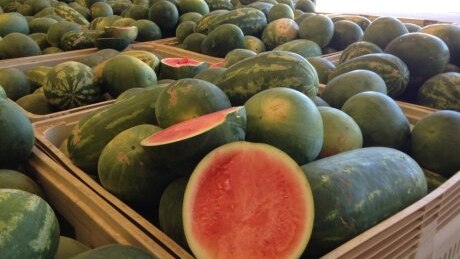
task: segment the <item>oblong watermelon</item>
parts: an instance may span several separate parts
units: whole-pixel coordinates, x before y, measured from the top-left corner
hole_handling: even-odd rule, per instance
[[[183,222],[186,239],[192,251],[197,258],[298,258],[302,253],[309,240],[311,232],[314,212],[313,199],[308,182],[297,164],[285,153],[269,145],[245,142],[236,142],[216,148],[204,158],[195,169],[187,185],[184,197],[183,208]]]
[[[406,154],[394,149],[382,147],[373,147],[352,150],[306,164],[302,168],[311,185],[315,204],[315,222],[310,244],[307,249],[307,253],[315,258],[334,248],[396,213],[426,195],[427,191],[427,185],[423,171],[417,163]]]
[[[232,66],[226,70],[217,84],[227,95],[233,105],[238,105],[242,104],[255,94],[266,89],[278,87],[289,87],[304,93],[312,99],[316,96],[319,86],[319,81],[317,73],[313,66],[304,58],[297,54],[285,51],[272,51],[259,54],[256,56],[248,58]]]

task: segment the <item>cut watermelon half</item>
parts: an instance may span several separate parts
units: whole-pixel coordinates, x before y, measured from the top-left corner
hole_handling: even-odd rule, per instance
[[[188,244],[194,254],[198,258],[296,258],[300,257],[307,245],[311,235],[314,217],[313,196],[307,179],[296,162],[281,150],[266,144],[243,142],[234,142],[217,148],[207,155],[198,165],[193,172],[187,185],[184,197],[183,208],[183,218],[184,230]]]
[[[180,58],[165,58],[161,60],[160,72],[159,79],[172,79],[176,80],[186,78],[192,78],[198,73],[208,69],[209,65],[208,63],[199,61],[185,57]]]
[[[141,144],[147,151],[153,159],[165,164],[179,173],[183,175],[189,175],[193,169],[204,156],[212,150],[217,147],[230,142],[244,140],[246,123],[246,115],[244,107],[233,107],[198,117],[173,125],[150,136],[142,141]]]

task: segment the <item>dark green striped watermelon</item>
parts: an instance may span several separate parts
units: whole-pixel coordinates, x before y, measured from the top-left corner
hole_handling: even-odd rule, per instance
[[[439,74],[429,79],[422,85],[418,91],[417,99],[417,103],[437,109],[441,109],[452,110],[460,112],[460,73],[452,72],[445,73]]]
[[[264,13],[254,8],[239,8],[222,14],[211,20],[208,25],[208,32],[212,31],[219,26],[225,24],[233,24],[239,27],[243,31],[244,35],[261,36],[262,32],[267,24],[267,20]]]
[[[303,166],[302,169],[310,182],[315,203],[315,220],[311,240],[307,248],[307,255],[317,258],[410,205],[427,194],[427,185],[423,171],[417,163],[406,154],[394,149],[381,147],[373,147],[352,150],[312,162]]]
[[[406,64],[400,59],[394,55],[383,53],[374,53],[372,54],[368,54],[354,58],[337,65],[329,74],[328,80],[330,81],[337,76],[354,70],[361,69],[369,70],[379,74],[386,83],[388,95],[392,97],[399,97],[405,90],[409,80],[409,70]]]
[[[148,208],[149,211],[158,206],[161,195],[165,188],[174,177],[174,175],[170,173],[160,164],[154,162],[140,145],[140,141],[156,132],[162,130],[159,127],[147,124],[141,124],[123,131],[114,137],[105,147],[102,151],[98,163],[98,175],[102,186],[108,190],[123,201],[138,208]]]
[[[21,190],[5,189],[0,189],[0,223],[0,234],[0,249],[2,258],[41,258],[39,259],[53,258],[58,246],[60,230],[58,221],[52,209],[43,199],[36,195]]]
[[[312,98],[316,96],[319,86],[318,77],[315,69],[306,59],[299,55],[294,53],[283,51],[272,51],[259,54],[258,55],[244,60],[232,66],[225,71],[217,85],[226,93],[233,105],[243,104],[253,95],[266,89],[277,87],[287,87],[292,88],[301,92]]]
[[[444,41],[444,43],[448,46],[449,50],[450,58],[450,63],[460,66],[460,29],[459,25],[451,24],[434,24],[423,27],[420,32],[429,34],[437,37]]]
[[[297,39],[299,36],[299,27],[295,21],[291,19],[287,18],[282,18],[271,22],[267,25],[263,31],[261,38],[267,50],[271,50],[284,43]]]
[[[44,87],[44,93],[50,104],[61,110],[69,109],[94,103],[100,100],[102,89],[97,85],[91,68],[81,63],[73,61],[66,61],[66,62],[56,65],[47,75]]]
[[[117,135],[121,132],[127,129],[140,124],[156,124],[155,111],[155,102],[159,94],[164,88],[158,86],[147,89],[139,94],[118,102],[104,109],[96,111],[80,122],[74,127],[68,138],[67,146],[69,152],[69,156],[75,165],[76,165],[86,172],[92,174],[97,174],[97,168],[99,156],[106,145]]]
[[[356,57],[368,54],[375,53],[382,53],[383,51],[379,46],[373,43],[365,41],[357,41],[359,42],[352,43],[341,52],[339,62],[337,63],[343,63],[348,60]]]

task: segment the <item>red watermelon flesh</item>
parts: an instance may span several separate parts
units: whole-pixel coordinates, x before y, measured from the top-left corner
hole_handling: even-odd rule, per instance
[[[222,146],[209,153],[198,165],[192,174],[187,186],[184,198],[183,213],[184,229],[189,246],[197,258],[299,258],[307,244],[311,234],[314,214],[313,199],[308,181],[295,161],[282,151],[270,145],[246,142],[234,142]]]
[[[184,58],[166,58],[162,59],[162,62],[168,65],[173,67],[192,66],[198,66],[204,63],[204,62],[194,60],[187,57],[182,57]]]
[[[143,141],[143,145],[147,146],[151,146],[167,144],[199,135],[207,131],[211,128],[213,128],[225,122],[228,114],[238,110],[241,107],[232,107],[227,109],[220,111],[208,114],[192,119],[173,125],[169,127],[165,130],[159,131]]]

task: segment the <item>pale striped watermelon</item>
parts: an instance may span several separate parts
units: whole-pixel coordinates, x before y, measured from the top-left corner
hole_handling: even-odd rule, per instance
[[[53,258],[58,246],[60,233],[58,221],[51,207],[40,197],[24,191],[9,189],[0,189],[0,258],[31,258],[38,259]]]
[[[73,61],[68,61],[55,66],[49,73],[44,85],[44,93],[50,104],[62,110],[73,108],[94,103],[100,100],[102,89],[97,84],[91,68],[81,63]]]

